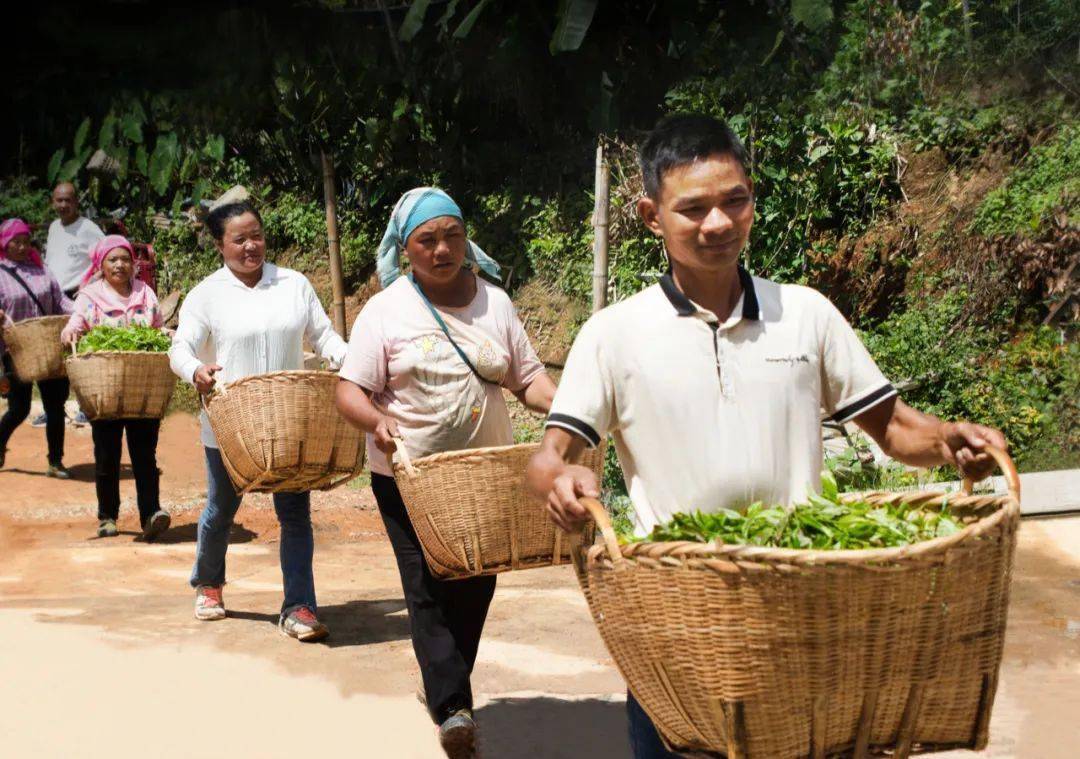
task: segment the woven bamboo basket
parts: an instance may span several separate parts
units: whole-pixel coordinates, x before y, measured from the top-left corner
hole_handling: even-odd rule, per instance
[[[602,638],[628,684],[670,748],[694,756],[724,756],[730,759],[868,757],[889,749],[898,758],[925,751],[985,747],[1001,658],[1019,510],[1019,479],[1007,453],[993,451],[1009,482],[1009,495],[973,495],[967,482],[963,494],[878,492],[858,496],[882,503],[907,503],[929,508],[947,507],[967,524],[956,534],[900,548],[865,550],[811,551],[690,542],[619,544],[600,503],[582,500],[603,532],[603,544],[577,548],[573,556],[577,575]]]
[[[338,375],[328,371],[288,370],[243,378],[221,388],[204,404],[226,468],[238,492],[295,492],[332,489],[356,477],[363,470],[364,438],[361,432],[347,423],[336,410],[334,398]]]
[[[432,573],[442,579],[456,579],[570,563],[570,541],[550,520],[541,505],[527,495],[524,478],[527,461],[540,448],[538,443],[462,450],[435,454],[411,461],[403,443],[398,442],[398,451],[402,462],[394,466],[396,482]],[[587,451],[582,463],[600,474],[605,452],[599,447]]]
[[[25,383],[61,378],[65,376],[64,351],[59,335],[68,322],[68,316],[58,315],[24,320],[13,324],[9,322],[3,332],[4,340],[11,356],[17,378]]]
[[[77,348],[73,343],[73,355],[65,362],[72,389],[78,400],[81,409],[90,420],[128,419],[139,418],[160,419],[164,417],[176,385],[177,378],[171,370],[168,355],[162,352],[130,351],[105,351],[77,355]]]

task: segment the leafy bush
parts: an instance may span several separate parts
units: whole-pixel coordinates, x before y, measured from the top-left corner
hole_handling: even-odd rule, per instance
[[[193,225],[181,218],[173,220],[164,228],[156,226],[149,221],[153,213],[147,212],[142,224],[151,234],[157,257],[159,292],[166,293],[175,290],[186,292],[196,284],[221,266],[221,257],[207,236],[201,239]]]
[[[279,252],[292,247],[303,253],[324,252],[327,244],[325,210],[321,204],[313,200],[303,198],[291,191],[286,191],[277,195],[270,203],[264,204],[260,211],[263,221],[268,247]]]
[[[1004,184],[987,195],[977,210],[972,225],[972,230],[986,235],[1003,234],[1031,235],[1041,230],[1054,210],[1064,209],[1074,224],[1080,222],[1076,215],[1080,202],[1080,122],[1064,123],[1055,136],[1047,142],[1032,149],[1021,165],[1009,176]]]
[[[589,217],[586,203],[576,199],[569,204],[577,213],[561,208],[557,201],[544,201],[536,211],[527,216],[522,223],[526,239],[525,248],[530,266],[535,273],[552,283],[568,294],[584,299],[591,290],[591,270],[592,250],[588,225],[583,221]]]
[[[962,322],[967,295],[955,291],[932,302],[910,304],[906,310],[891,317],[863,338],[884,373],[894,381],[914,383],[901,394],[912,406],[946,419],[965,419],[1002,429],[1019,464],[1025,462],[1034,445],[1054,421],[1055,407],[1069,400],[1063,395],[1077,386],[1076,377],[1080,370],[1080,345],[1062,345],[1055,330],[1038,328],[1009,341],[1006,335],[967,325]]]
[[[50,192],[43,188],[38,188],[32,178],[23,176],[0,181],[0,220],[11,218],[20,218],[32,226],[46,227],[54,216],[51,209]]]

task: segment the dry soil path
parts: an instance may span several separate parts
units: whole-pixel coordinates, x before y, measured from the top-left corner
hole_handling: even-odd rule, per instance
[[[268,498],[250,497],[241,510],[229,553],[228,620],[200,624],[191,615],[192,594],[186,583],[194,552],[194,525],[205,487],[195,420],[179,414],[165,421],[159,455],[174,528],[155,545],[136,540],[132,482],[125,479],[121,537],[96,539],[89,431],[69,429],[68,460],[79,479],[64,483],[43,478],[43,432],[25,426],[16,432],[8,469],[0,471],[0,667],[5,683],[0,723],[4,757],[297,757],[439,757],[432,726],[413,696],[417,673],[393,559],[367,489],[348,487],[313,497],[317,547],[316,574],[322,614],[333,630],[325,645],[301,645],[278,634],[275,624],[280,595],[276,525]],[[622,683],[603,647],[568,568],[550,568],[501,576],[474,677],[486,758],[627,757]],[[1080,735],[1080,518],[1027,521],[1021,534],[1003,676],[986,757],[1062,758],[1076,756]]]

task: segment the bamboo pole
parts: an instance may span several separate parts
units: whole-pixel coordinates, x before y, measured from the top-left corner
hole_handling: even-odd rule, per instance
[[[335,329],[342,337],[346,336],[343,274],[338,231],[334,170],[332,159],[322,147],[320,153],[322,168],[326,220],[333,299],[332,308],[332,317]]]
[[[609,194],[609,183],[610,177],[609,166],[605,158],[602,140],[597,146],[595,172],[595,202],[592,223],[594,230],[593,270],[592,281],[592,312],[596,312],[607,306],[608,269]]]

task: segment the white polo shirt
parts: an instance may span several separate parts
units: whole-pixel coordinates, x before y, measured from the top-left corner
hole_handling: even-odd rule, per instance
[[[569,430],[594,446],[611,433],[634,507],[636,533],[643,536],[676,513],[741,508],[759,499],[769,504],[798,502],[819,489],[822,464],[821,410],[834,421],[845,422],[896,394],[844,317],[823,295],[809,288],[760,279],[739,268],[743,294],[726,323],[688,299],[667,274],[653,286],[592,316],[583,326],[569,354],[546,426]]]

